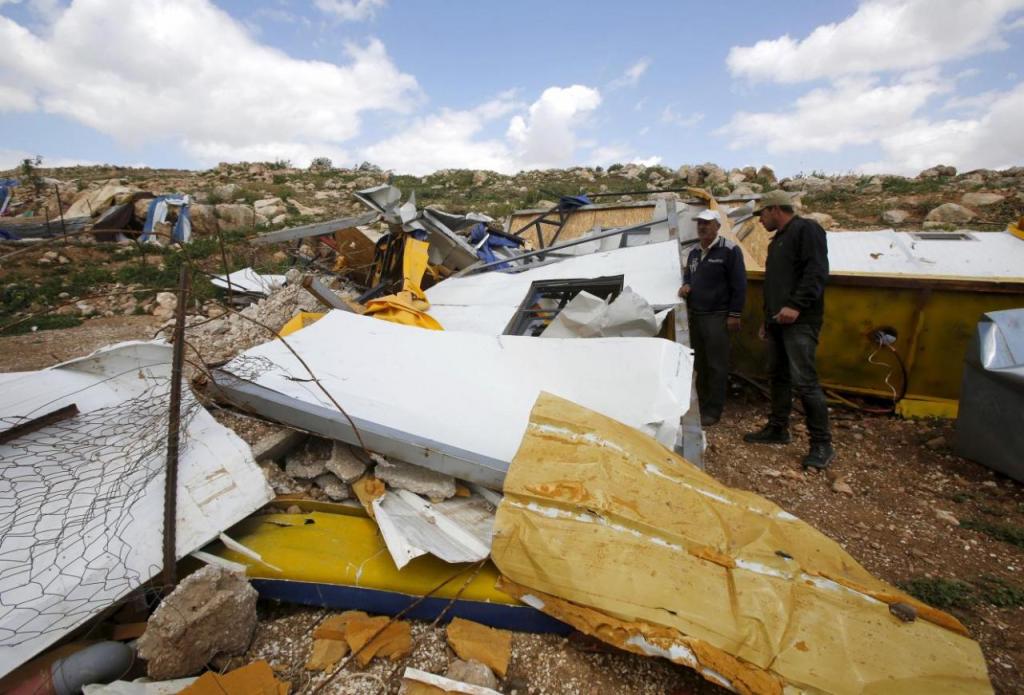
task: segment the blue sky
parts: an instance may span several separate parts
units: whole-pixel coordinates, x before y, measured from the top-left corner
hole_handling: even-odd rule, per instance
[[[224,161],[289,159],[302,166],[315,156],[329,156],[338,166],[367,161],[416,175],[451,166],[504,171],[634,161],[670,165],[711,161],[727,167],[770,164],[780,173],[880,171],[911,174],[941,161],[964,169],[1024,164],[1024,61],[1008,46],[1024,42],[1024,0],[873,0],[865,2],[594,2],[350,0],[74,0],[0,0],[0,159],[0,169],[37,153],[50,165],[87,162],[203,169]]]

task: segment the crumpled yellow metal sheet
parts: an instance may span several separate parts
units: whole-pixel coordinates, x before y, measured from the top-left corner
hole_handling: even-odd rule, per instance
[[[848,693],[992,693],[981,649],[954,617],[930,607],[871,575],[835,542],[761,496],[725,486],[643,433],[556,396],[542,393],[534,407],[527,432],[504,482],[505,497],[498,509],[491,557],[506,578],[505,591],[592,635],[631,651],[664,657],[696,669],[708,678],[744,693],[815,692]]]
[[[376,318],[396,323],[434,330],[443,330],[441,324],[427,313],[431,305],[421,287],[422,279],[427,268],[428,260],[429,243],[409,237],[405,241],[403,256],[403,288],[400,292],[366,302],[365,315],[370,315]]]

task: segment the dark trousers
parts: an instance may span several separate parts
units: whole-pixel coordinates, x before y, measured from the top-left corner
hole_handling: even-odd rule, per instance
[[[801,400],[805,412],[809,437],[812,443],[827,443],[831,441],[826,398],[818,381],[815,356],[821,326],[797,323],[786,325],[768,324],[767,333],[769,352],[769,370],[771,385],[771,409],[770,424],[776,427],[788,429],[794,391]]]
[[[691,345],[695,354],[696,385],[701,414],[712,417],[721,417],[726,397],[729,367],[730,335],[727,328],[727,312],[714,312],[712,313],[690,314],[690,329]]]

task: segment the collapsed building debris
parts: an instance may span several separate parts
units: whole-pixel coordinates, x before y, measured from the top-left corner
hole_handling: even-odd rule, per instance
[[[70,417],[24,432],[0,445],[0,590],[5,598],[0,608],[0,671],[3,675],[152,578],[161,566],[161,544],[152,540],[161,536],[170,381],[171,347],[163,343],[134,342],[112,346],[85,357],[37,372],[2,374],[3,396],[0,400],[0,426],[3,432],[71,404],[78,409]],[[243,440],[211,418],[186,389],[183,395],[177,497],[176,557],[180,559],[218,536],[221,531],[267,504],[274,496]]]
[[[228,463],[202,481],[183,471],[185,493],[229,508],[178,546],[211,566],[192,575],[157,610],[139,644],[154,677],[194,672],[217,650],[240,651],[256,596],[237,572],[246,571],[260,597],[354,611],[326,619],[314,632],[305,666],[314,673],[332,674],[347,657],[364,667],[375,657],[403,659],[414,647],[409,623],[388,616],[449,621],[447,640],[459,658],[444,676],[406,670],[403,692],[491,692],[508,673],[512,636],[494,627],[565,634],[570,626],[630,651],[692,667],[712,682],[740,692],[776,694],[791,689],[859,692],[889,686],[984,693],[989,684],[979,650],[959,621],[876,579],[827,538],[760,497],[723,487],[697,469],[704,444],[693,392],[685,306],[678,297],[683,248],[695,240],[692,213],[720,204],[705,193],[630,206],[595,206],[586,196],[568,197],[514,230],[481,215],[421,209],[392,185],[357,191],[370,213],[263,234],[256,243],[302,243],[294,257],[318,274],[265,276],[249,267],[211,279],[221,290],[266,297],[242,310],[191,321],[186,340],[212,373],[210,395],[248,415],[288,426],[253,448],[265,482],[246,453],[236,480]],[[12,422],[0,447],[74,423],[84,401],[68,396],[51,408],[38,399]],[[887,235],[871,239],[871,269],[896,274],[908,258],[918,272],[932,261],[919,248]],[[747,196],[726,202],[722,234],[741,241],[747,257],[756,257],[763,238]],[[265,663],[257,662],[224,677],[208,673],[192,684],[192,693],[232,687],[285,688]],[[214,648],[205,629],[168,616],[216,614],[223,602],[246,611],[245,618],[219,618],[217,635],[230,625],[239,644]],[[181,597],[213,576],[241,589],[219,603]],[[138,197],[151,211],[179,202],[177,241],[188,239],[188,196],[181,200]],[[126,363],[122,374],[99,370],[111,389],[156,365]],[[20,617],[0,610],[0,626],[15,634]],[[17,561],[25,547],[3,540],[0,547]],[[12,578],[9,584],[32,601],[38,593]],[[153,576],[133,565],[132,588]],[[239,501],[230,495],[243,479],[252,487]],[[284,204],[274,198],[257,207],[269,214]],[[625,216],[608,229],[600,222],[614,211]],[[188,662],[169,666],[168,650]],[[166,295],[167,319],[177,298]],[[155,651],[161,637],[175,646]],[[141,408],[114,400],[107,407]],[[864,270],[839,265],[851,277]],[[44,519],[53,509],[35,504]]]

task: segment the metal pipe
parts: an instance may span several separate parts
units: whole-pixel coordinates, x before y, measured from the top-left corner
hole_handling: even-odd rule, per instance
[[[178,463],[181,419],[180,415],[182,371],[184,356],[186,306],[190,287],[190,276],[188,266],[183,264],[180,271],[178,298],[174,331],[169,407],[169,414],[164,504],[163,564],[163,585],[169,588],[176,586],[176,503]]]
[[[63,207],[58,185],[54,184],[54,187],[58,204],[60,214],[60,218],[64,242],[65,246],[67,245],[67,232],[64,219]]]
[[[525,253],[520,255],[476,266],[472,266],[460,272],[457,276],[473,274],[482,271],[488,270],[503,264],[543,255],[581,244],[635,231],[666,222],[667,218],[645,222],[631,227],[610,230],[592,236],[579,238],[564,242],[555,246],[550,246],[544,249]]]

